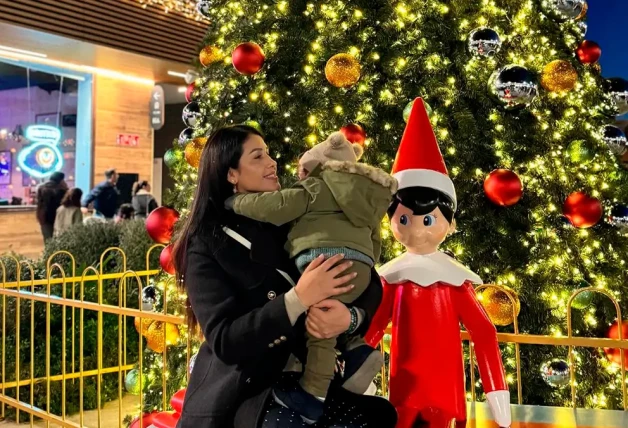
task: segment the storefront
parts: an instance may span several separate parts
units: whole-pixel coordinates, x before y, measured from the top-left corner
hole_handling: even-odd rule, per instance
[[[63,171],[68,187],[77,187],[86,192],[103,179],[104,170],[115,168],[122,176],[118,186],[127,198],[133,181],[140,180],[154,181],[154,129],[150,119],[150,109],[154,102],[152,95],[156,84],[185,84],[181,77],[188,69],[197,45],[207,26],[180,14],[168,13],[156,7],[142,8],[138,2],[123,0],[84,3],[71,1],[59,8],[47,0],[40,5],[49,12],[34,15],[27,10],[30,4],[0,0],[0,32],[3,36],[0,42],[0,254],[11,251],[33,256],[42,251],[43,241],[35,215],[36,189],[56,171]],[[76,33],[77,27],[85,27],[85,31]]]
[[[90,184],[92,139],[92,125],[88,107],[91,103],[92,92],[91,77],[86,75],[81,76],[59,69],[35,67],[0,58],[0,206],[30,206],[36,203],[34,197],[37,186],[48,179],[53,172],[62,171],[69,187],[88,188]]]

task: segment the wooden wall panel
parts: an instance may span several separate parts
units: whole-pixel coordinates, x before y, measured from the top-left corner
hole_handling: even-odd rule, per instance
[[[94,125],[93,182],[98,183],[104,179],[104,171],[110,168],[116,168],[119,173],[138,173],[141,179],[145,179],[152,183],[153,147],[153,132],[149,122],[149,104],[152,86],[131,83],[100,76],[96,76],[94,80]],[[117,146],[117,134],[130,134],[139,136],[139,147],[134,147]]]
[[[0,209],[0,255],[9,251],[13,251],[30,258],[36,258],[40,256],[44,247],[43,239],[39,224],[36,219],[35,208],[8,207],[4,207]]]
[[[148,56],[185,63],[189,63],[197,52],[197,48],[207,29],[207,22],[192,20],[176,13],[165,13],[156,6],[149,6],[144,9],[137,0],[0,0],[0,21],[97,44],[111,47]]]

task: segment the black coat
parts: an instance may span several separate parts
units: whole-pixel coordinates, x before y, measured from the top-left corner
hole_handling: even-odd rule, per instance
[[[298,273],[283,248],[286,237],[286,230],[234,215],[227,225],[252,242],[251,251],[219,230],[192,238],[187,251],[187,272],[184,280],[189,298],[205,338],[199,351],[186,393],[179,428],[253,428],[258,426],[272,386],[278,381],[291,353],[303,357],[305,348],[303,316],[296,325],[292,326],[286,311],[283,295],[292,287],[274,268],[278,268],[289,273],[296,282]],[[376,273],[372,285],[354,304],[366,311],[367,316],[360,328],[363,335],[381,300],[382,288]]]
[[[40,224],[46,224],[53,225],[56,217],[56,212],[60,205],[68,189],[65,182],[59,183],[48,181],[37,188],[37,207],[36,212],[37,218]]]

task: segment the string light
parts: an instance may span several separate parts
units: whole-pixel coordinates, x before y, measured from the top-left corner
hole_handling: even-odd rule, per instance
[[[150,6],[156,6],[163,10],[164,13],[169,13],[173,12],[178,13],[191,19],[194,19],[198,21],[206,19],[196,11],[197,0],[137,0],[140,5],[145,9]]]
[[[389,16],[370,23],[372,27],[393,29],[398,35],[399,48],[375,45],[372,30],[363,28],[367,20],[373,20],[370,11],[355,9],[335,0],[307,4],[304,16],[312,23],[314,36],[298,61],[293,100],[265,80],[264,71],[252,78],[229,75],[229,84],[212,81],[203,86],[209,116],[218,117],[225,115],[224,93],[239,90],[242,106],[248,100],[247,113],[265,116],[276,110],[282,122],[271,125],[279,132],[276,142],[284,152],[275,155],[287,175],[296,174],[296,154],[320,141],[347,121],[357,121],[367,129],[379,129],[381,134],[369,134],[367,153],[370,162],[389,170],[393,160],[391,153],[382,153],[381,148],[397,147],[403,126],[401,119],[382,121],[377,112],[397,106],[401,110],[410,97],[418,93],[434,97],[436,107],[430,117],[445,154],[448,168],[456,183],[472,183],[480,188],[489,171],[488,164],[478,169],[463,141],[459,141],[461,130],[453,126],[452,106],[459,102],[459,85],[470,91],[485,91],[490,74],[501,65],[494,58],[482,59],[468,58],[466,63],[457,58],[455,68],[445,53],[432,51],[433,42],[421,33],[424,8],[433,8],[426,16],[451,14],[454,9],[437,1],[396,3]],[[597,287],[619,293],[620,285],[607,265],[624,266],[623,255],[602,243],[598,231],[575,228],[555,222],[561,212],[563,192],[580,186],[590,194],[606,198],[619,181],[615,161],[600,153],[590,164],[575,165],[567,158],[567,148],[573,135],[585,135],[596,142],[599,119],[606,108],[605,101],[599,101],[599,78],[589,70],[579,68],[579,81],[569,93],[542,93],[527,110],[534,121],[533,129],[513,131],[513,114],[495,109],[488,110],[486,123],[487,146],[499,166],[515,170],[524,184],[525,191],[534,202],[529,212],[529,229],[516,238],[527,258],[523,265],[504,267],[497,263],[479,267],[484,279],[522,291],[531,282],[543,281],[543,291],[536,296],[549,310],[547,330],[554,337],[564,336],[567,305],[571,292],[565,285],[585,279]],[[535,28],[545,17],[537,13],[538,1],[524,0],[515,11],[503,8],[493,0],[482,0],[475,15],[466,16],[452,27],[457,39],[465,41],[470,30],[479,26],[491,26],[508,42],[507,62],[520,64],[537,73],[563,49],[563,42],[550,37]],[[248,13],[259,21],[285,19],[290,2],[280,1],[252,10],[235,1],[213,8],[220,24],[221,35],[215,35],[216,44],[228,51],[234,41],[230,37]],[[348,90],[346,101],[336,97],[345,91],[325,84],[324,63],[332,55],[327,46],[343,46],[341,39],[354,29],[356,37],[341,50],[356,55],[363,67],[359,82]],[[473,261],[476,250],[465,245],[472,231],[450,237],[445,246],[465,262]],[[176,188],[182,205],[191,200],[197,176],[185,169],[186,178],[179,174]],[[403,254],[404,248],[394,240],[388,220],[382,223],[382,237],[386,243],[386,259]],[[592,390],[589,404],[604,408],[618,392],[601,385]],[[298,110],[290,110],[303,89],[320,95],[299,119],[295,119]],[[259,38],[268,56],[280,54],[277,50],[284,34],[268,33]],[[583,311],[581,329],[592,329],[604,323],[601,312]],[[516,382],[514,347],[506,346],[507,383]],[[541,156],[528,156],[523,144],[535,144],[535,137],[539,144],[551,143],[551,148]],[[182,3],[193,9],[195,2],[139,0],[142,4],[154,4],[183,13],[174,3]],[[415,75],[432,76],[436,83],[418,84],[411,94],[407,92],[407,82]],[[495,260],[508,259],[497,244],[490,242]],[[618,376],[617,368],[601,357],[598,364]],[[577,41],[568,34],[563,41],[572,46]],[[290,121],[282,117],[284,109],[293,112]],[[591,354],[577,353],[577,363]],[[509,230],[495,231],[497,236],[506,236]],[[578,388],[586,381],[581,378]]]

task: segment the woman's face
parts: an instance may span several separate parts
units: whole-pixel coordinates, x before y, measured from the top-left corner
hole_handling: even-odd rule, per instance
[[[277,175],[277,163],[269,156],[267,147],[263,139],[257,135],[251,134],[244,143],[242,149],[242,155],[239,161],[239,165],[237,169],[230,169],[228,175],[228,181],[234,186],[238,193],[265,192],[278,191],[280,187]]]

